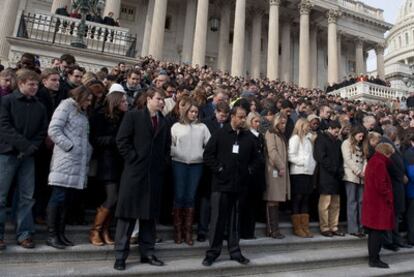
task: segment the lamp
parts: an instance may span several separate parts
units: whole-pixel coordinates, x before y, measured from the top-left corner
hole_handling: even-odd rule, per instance
[[[210,20],[210,30],[213,32],[215,32],[219,30],[220,22],[220,20],[216,17],[211,17]]]

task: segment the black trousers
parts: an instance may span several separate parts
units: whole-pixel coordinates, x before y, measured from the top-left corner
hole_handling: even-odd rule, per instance
[[[115,253],[116,259],[126,260],[129,254],[130,246],[130,239],[137,219],[118,218],[116,227],[115,242]],[[139,219],[139,231],[138,240],[139,250],[141,257],[145,257],[150,256],[154,254],[154,249],[156,238],[156,226],[155,219],[151,219],[147,220]]]
[[[240,237],[243,239],[250,239],[254,238],[255,234],[256,219],[258,210],[260,210],[260,204],[262,204],[262,198],[263,192],[253,186],[249,186],[249,188],[241,195],[240,202],[239,207],[240,205]]]
[[[401,214],[401,213],[397,211],[396,210],[394,220],[395,218],[394,228],[392,231],[388,231],[384,232],[384,242],[383,240],[384,245],[389,245],[398,244],[402,243],[402,238],[399,232],[399,221]]]
[[[241,253],[239,245],[239,239],[240,241],[239,232],[239,194],[227,192],[212,192],[211,199],[211,216],[210,227],[209,248],[206,253],[206,257],[216,258],[220,255],[223,243],[226,226],[228,227],[228,249],[230,257],[235,258],[240,257]]]
[[[371,261],[375,261],[379,259],[379,255],[384,237],[384,234],[388,232],[383,231],[366,228],[366,229],[368,233],[368,248],[369,260]]]
[[[200,199],[199,216],[198,227],[198,231],[197,231],[199,235],[205,235],[207,236],[209,230],[210,216],[210,211],[211,207],[210,202],[210,197],[206,196],[201,196]]]

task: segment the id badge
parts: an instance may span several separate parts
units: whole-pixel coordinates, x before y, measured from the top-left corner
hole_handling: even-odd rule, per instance
[[[232,153],[235,154],[239,154],[239,145],[235,144],[234,146],[233,144]]]
[[[274,178],[278,178],[279,176],[279,174],[277,170],[275,168],[272,173],[273,177]]]

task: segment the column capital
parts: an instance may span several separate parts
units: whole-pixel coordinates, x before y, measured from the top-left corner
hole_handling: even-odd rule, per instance
[[[378,54],[382,54],[382,55],[384,54],[384,50],[387,46],[386,42],[384,42],[376,44],[375,49],[376,53]]]
[[[335,9],[330,9],[332,10],[327,11],[326,15],[328,19],[328,23],[332,23],[336,24],[338,19],[342,14],[343,13],[339,10]]]
[[[302,0],[299,4],[298,6],[300,11],[300,15],[309,15],[311,10],[313,7],[313,6],[309,0]]]
[[[354,40],[357,46],[363,47],[365,40],[363,37],[356,37],[355,40]]]
[[[266,11],[262,8],[258,7],[249,7],[247,11],[248,14],[252,17],[260,17],[264,16],[265,12]]]
[[[273,5],[280,6],[280,5],[282,1],[283,0],[269,0],[269,5],[272,6]]]

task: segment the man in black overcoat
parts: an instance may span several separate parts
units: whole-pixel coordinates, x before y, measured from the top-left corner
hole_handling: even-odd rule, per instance
[[[129,251],[129,241],[137,219],[139,219],[140,230],[138,240],[139,247],[142,263],[147,263],[158,266],[165,265],[154,254],[154,248],[156,237],[156,219],[160,213],[161,191],[166,163],[166,159],[169,155],[170,139],[170,134],[161,112],[164,104],[164,91],[153,88],[147,91],[147,107],[141,110],[132,110],[125,115],[117,135],[117,143],[120,153],[124,159],[125,164],[121,179],[119,194],[115,216],[118,218],[116,230],[115,243],[116,260],[114,268],[118,270],[124,270]]]
[[[242,106],[236,106],[232,109],[230,123],[215,132],[210,139],[205,148],[204,155],[204,161],[211,170],[213,175],[212,183],[211,206],[211,218],[210,227],[209,246],[202,264],[205,266],[211,266],[221,253],[222,245],[226,226],[228,226],[228,248],[231,259],[243,264],[248,264],[249,260],[242,255],[239,245],[239,201],[241,196],[247,187],[248,174],[258,167],[259,159],[255,143],[248,131],[243,129],[245,124],[247,112]]]

